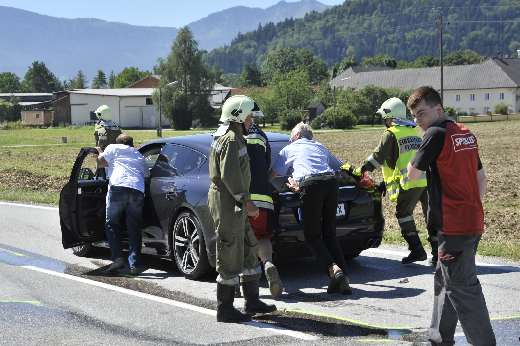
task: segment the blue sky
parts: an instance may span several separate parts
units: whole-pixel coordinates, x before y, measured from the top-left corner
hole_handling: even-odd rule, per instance
[[[96,18],[138,25],[179,27],[202,18],[212,13],[235,6],[244,6],[265,8],[276,4],[280,0],[169,0],[149,0],[145,1],[139,0],[0,0],[0,6],[9,6],[27,10],[38,13],[56,17],[73,18]],[[336,5],[341,3],[345,0],[317,0],[328,5]]]

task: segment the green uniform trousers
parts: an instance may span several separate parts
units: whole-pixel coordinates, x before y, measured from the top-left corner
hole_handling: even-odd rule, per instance
[[[238,207],[234,198],[227,192],[220,191],[213,185],[209,188],[208,199],[208,203],[211,215],[214,222],[216,237],[216,269],[219,274],[217,278],[217,282],[225,285],[235,285],[239,283],[239,275],[242,275],[242,280],[246,281],[250,278],[256,278],[261,272],[258,259],[256,254],[257,250],[257,240],[247,221],[245,206]]]
[[[417,231],[413,215],[414,210],[416,206],[424,192],[425,188],[422,187],[412,188],[413,189],[405,190],[401,189],[399,193],[396,205],[396,211],[395,215],[399,223],[400,228],[402,233],[404,237],[417,235]]]

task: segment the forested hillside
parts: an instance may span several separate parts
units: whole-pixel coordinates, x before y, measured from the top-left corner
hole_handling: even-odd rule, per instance
[[[429,55],[438,55],[439,17],[443,16],[444,47],[446,54],[460,49],[471,49],[485,56],[501,54],[513,55],[520,46],[520,1],[505,0],[348,0],[342,5],[333,7],[321,13],[311,13],[300,19],[289,19],[277,24],[267,24],[252,32],[241,34],[228,46],[211,51],[208,55],[208,62],[218,66],[226,72],[239,73],[246,63],[260,65],[267,51],[272,48],[289,47],[307,48],[329,64],[337,63],[345,57],[350,56],[359,61],[364,57],[385,54],[401,60],[413,60],[420,56]]]

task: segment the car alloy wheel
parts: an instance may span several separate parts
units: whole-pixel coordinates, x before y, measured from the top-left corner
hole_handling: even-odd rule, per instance
[[[173,228],[173,239],[172,243],[173,249],[173,257],[178,268],[186,277],[194,279],[199,278],[207,272],[209,266],[203,236],[202,228],[200,223],[196,216],[189,212],[182,212],[178,217]]]

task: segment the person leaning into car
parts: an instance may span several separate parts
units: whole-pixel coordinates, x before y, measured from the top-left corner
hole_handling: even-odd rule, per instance
[[[336,237],[336,215],[338,199],[338,185],[334,171],[331,167],[335,165],[340,166],[339,161],[320,143],[313,140],[312,128],[307,124],[301,122],[294,127],[291,133],[290,144],[280,151],[273,167],[273,171],[280,175],[285,175],[292,170],[292,174],[287,185],[295,192],[300,193],[302,215],[305,240],[318,262],[328,274],[330,279],[327,292],[331,293],[352,294],[347,277],[344,272],[346,266],[343,253]]]
[[[103,152],[98,146],[99,155],[97,159],[98,167],[108,167],[110,179],[106,202],[106,211],[105,230],[111,251],[113,263],[108,267],[108,271],[115,271],[125,267],[125,262],[121,252],[121,234],[125,221],[129,243],[129,254],[128,258],[129,272],[133,275],[138,274],[138,267],[140,263],[142,214],[144,199],[144,188],[145,160],[138,150],[133,147],[133,137],[123,133],[116,138],[116,144],[109,144]]]
[[[246,220],[246,216],[258,217],[259,210],[251,201],[249,189],[251,178],[249,159],[246,146],[244,122],[252,117],[254,112],[260,111],[256,103],[249,97],[242,95],[231,96],[224,104],[220,120],[222,124],[213,135],[214,136],[209,155],[209,176],[211,181],[208,194],[208,204],[215,228],[217,246],[216,250],[217,290],[217,321],[236,323],[250,320],[250,316],[246,315],[234,308],[235,285],[241,284],[245,301],[244,307],[247,314],[266,313],[276,310],[275,305],[268,305],[259,300],[259,280],[262,273],[257,256],[257,240]]]

